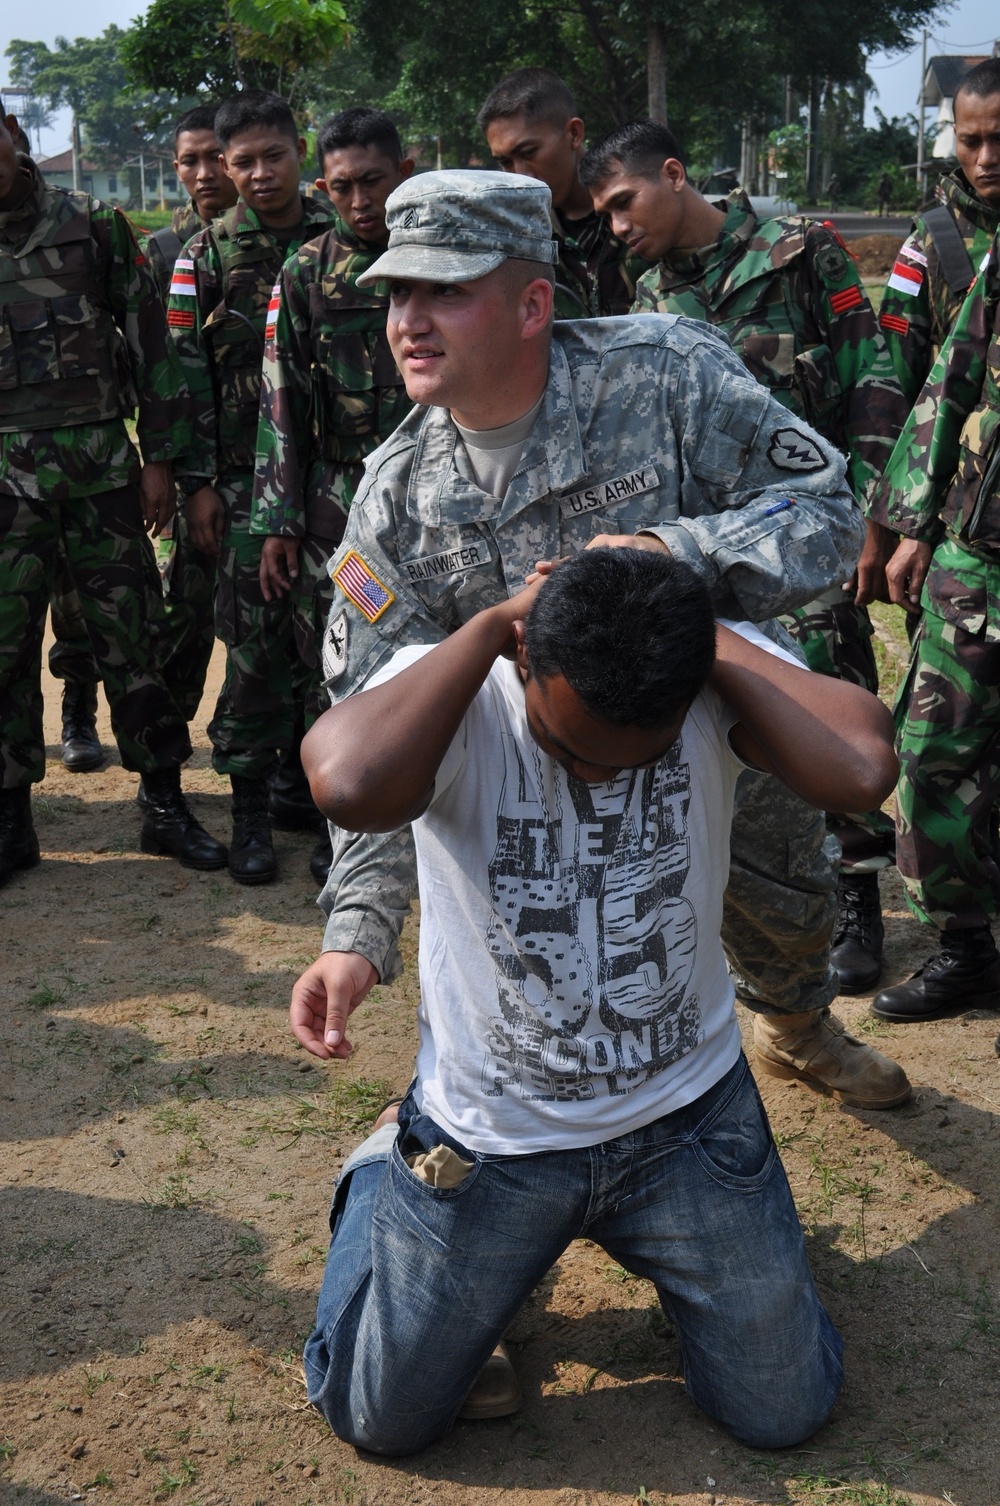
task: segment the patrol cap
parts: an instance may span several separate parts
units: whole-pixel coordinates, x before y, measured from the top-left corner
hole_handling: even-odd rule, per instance
[[[389,247],[357,281],[360,287],[391,278],[448,283],[473,281],[490,273],[509,258],[556,264],[557,250],[551,230],[551,194],[546,184],[525,177],[493,171],[447,170],[420,174],[405,181],[390,194],[386,202],[386,220],[389,231]]]

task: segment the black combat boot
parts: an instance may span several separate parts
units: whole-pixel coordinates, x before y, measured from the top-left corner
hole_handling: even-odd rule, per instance
[[[274,825],[284,830],[303,830],[312,831],[319,835],[325,822],[312,799],[309,784],[303,771],[298,744],[282,754],[270,784],[267,807],[269,816]]]
[[[40,859],[39,843],[32,823],[30,787],[0,789],[0,888],[18,871],[38,865]]]
[[[237,882],[248,884],[267,883],[277,876],[277,864],[273,846],[268,811],[268,789],[267,780],[231,775],[233,831],[228,863],[231,874]]]
[[[1000,1008],[1000,958],[990,928],[984,926],[974,929],[943,931],[940,935],[940,949],[907,981],[880,991],[873,1000],[872,1011],[879,1018],[899,1022],[933,1020],[958,1011],[976,1008]]]
[[[225,867],[228,860],[227,848],[206,831],[195,818],[181,791],[180,768],[174,767],[144,775],[142,779],[143,795],[142,805],[143,817],[140,839],[141,851],[151,854],[175,856],[183,867],[201,870],[211,870]]]
[[[96,731],[97,687],[94,682],[81,682],[66,680],[64,684],[62,699],[62,739],[63,747],[62,762],[67,769],[74,772],[89,772],[99,769],[105,763],[105,755]]]
[[[320,889],[325,887],[333,859],[332,845],[328,823],[324,819],[324,831],[313,851],[310,858],[310,872]]]
[[[838,880],[838,916],[831,949],[831,960],[840,978],[840,993],[847,995],[864,993],[876,984],[881,973],[884,935],[877,872],[842,872]]]

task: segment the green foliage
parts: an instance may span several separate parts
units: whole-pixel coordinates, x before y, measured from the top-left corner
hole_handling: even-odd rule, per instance
[[[805,198],[806,184],[807,132],[801,124],[789,124],[773,131],[768,135],[767,140],[774,169],[781,183],[781,196],[800,203]]]
[[[120,56],[132,86],[167,89],[179,98],[205,91],[210,95],[220,97],[234,92],[239,81],[235,56],[228,33],[222,0],[153,0],[144,16],[139,17],[123,37]]]

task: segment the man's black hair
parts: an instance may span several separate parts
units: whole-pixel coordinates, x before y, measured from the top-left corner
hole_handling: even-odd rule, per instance
[[[216,134],[222,148],[226,149],[233,137],[255,128],[263,127],[278,130],[297,143],[299,134],[293,114],[287,100],[281,96],[268,91],[246,90],[224,101],[218,108],[214,122]]]
[[[495,119],[522,116],[531,123],[544,120],[558,126],[579,115],[575,99],[565,82],[553,71],[538,67],[530,67],[517,70],[506,77],[492,90],[477,114],[477,122],[484,133]]]
[[[396,127],[389,114],[368,106],[355,106],[339,112],[326,121],[318,133],[316,147],[319,172],[324,175],[326,155],[334,151],[352,146],[374,147],[396,166],[403,160],[403,147]]]
[[[218,103],[210,103],[196,106],[184,113],[177,121],[174,130],[174,137],[175,149],[179,135],[183,132],[216,131],[216,116],[220,107]]]
[[[1000,57],[991,57],[980,63],[966,74],[955,92],[955,100],[959,95],[967,94],[982,98],[1000,94]]]
[[[591,189],[603,183],[620,168],[627,174],[653,178],[657,176],[664,160],[675,157],[686,168],[685,160],[677,139],[667,127],[655,121],[647,120],[631,122],[616,129],[604,137],[586,152],[579,165],[579,177],[586,188]]]
[[[539,592],[526,622],[526,649],[532,675],[541,679],[561,674],[589,713],[614,725],[653,729],[670,724],[705,685],[715,658],[715,621],[708,590],[690,567],[666,554],[625,547],[586,550],[559,565]]]

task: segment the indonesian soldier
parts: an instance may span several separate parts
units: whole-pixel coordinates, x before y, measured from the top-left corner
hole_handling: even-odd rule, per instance
[[[296,742],[329,702],[322,688],[321,640],[334,590],[325,565],[343,536],[347,515],[363,473],[363,459],[391,434],[411,406],[386,338],[387,297],[382,289],[360,289],[356,282],[388,245],[384,203],[389,193],[413,173],[391,118],[377,110],[359,106],[332,117],[317,134],[318,186],[328,195],[335,212],[333,226],[287,261],[275,286],[267,322],[251,533],[263,536],[260,585],[267,602],[290,594],[294,607]],[[332,857],[326,820],[311,866],[319,886],[325,884]]]
[[[90,196],[49,187],[30,159],[14,152],[12,116],[0,130],[0,598],[0,882],[38,861],[39,849],[31,820],[30,787],[45,774],[40,673],[42,635],[59,545],[65,550],[111,710],[112,723],[124,767],[142,775],[144,807],[141,841],[144,851],[169,853],[191,868],[223,867],[227,851],[195,821],[181,793],[180,767],[191,751],[187,728],[153,663],[147,609],[144,527],[159,531],[175,508],[171,462],[185,442],[184,384],[152,278],[124,216]],[[142,463],[126,432],[125,419],[135,407]]]
[[[969,71],[953,97],[957,168],[938,183],[935,204],[917,215],[912,231],[899,252],[880,304],[879,323],[895,363],[899,382],[911,406],[915,402],[935,359],[955,321],[970,286],[1000,225],[1000,58],[991,58]]]
[[[359,687],[400,645],[438,641],[478,611],[517,591],[537,561],[573,554],[594,541],[671,552],[707,581],[718,611],[765,622],[851,574],[864,536],[863,520],[845,482],[841,455],[753,381],[725,342],[702,322],[649,316],[551,324],[554,244],[550,236],[550,195],[544,185],[520,176],[453,172],[424,174],[402,185],[388,200],[389,250],[359,281],[390,280],[389,340],[416,408],[369,462],[332,570],[336,594],[323,650],[329,689],[337,700]],[[839,986],[828,956],[836,876],[824,846],[824,819],[763,774],[748,773],[741,778],[727,898],[726,943],[740,996],[766,1019],[768,1069],[864,1107],[889,1107],[907,1098],[910,1086],[898,1066],[845,1034],[827,1009]],[[396,940],[413,884],[412,853],[406,833],[360,838],[340,833],[323,904],[330,909],[324,951],[302,986],[339,1016],[398,971]],[[559,1021],[553,1021],[548,1087],[558,1093]],[[528,875],[545,855],[544,831],[520,854]],[[638,1030],[634,1050],[645,1059],[667,1047]]]
[[[677,142],[664,125],[639,121],[619,129],[593,148],[582,161],[581,174],[598,208],[635,250],[659,263],[638,282],[636,308],[669,312],[707,321],[723,329],[748,370],[782,403],[848,456],[848,476],[856,496],[862,500],[884,467],[908,411],[854,263],[832,232],[800,217],[759,220],[743,190],[736,190],[723,205],[710,203],[689,183]],[[892,861],[894,834],[892,820],[879,810],[860,817],[832,814],[829,823],[842,845],[838,915],[832,954],[842,993],[862,993],[876,983],[881,967],[883,934],[877,874]],[[786,619],[813,669],[878,691],[867,602],[885,591],[881,550],[891,554],[892,538],[871,524],[853,592],[833,578],[821,595]]]
[[[275,637],[288,641],[286,603],[264,601],[259,581],[261,538],[249,532],[267,309],[274,283],[286,258],[329,226],[333,212],[327,200],[306,199],[298,190],[305,147],[286,101],[270,93],[247,91],[221,104],[214,123],[228,173],[240,195],[235,205],[193,238],[174,267],[168,317],[192,395],[194,438],[178,469],[190,537],[196,548],[217,558],[216,631],[227,647],[226,678],[209,729],[215,770],[231,778],[233,826],[228,868],[237,881],[250,884],[270,881],[277,871],[267,808],[268,784],[283,745],[292,696],[290,652],[274,653]]]
[[[895,1021],[929,1020],[959,1008],[1000,1007],[1000,958],[990,929],[1000,903],[1000,877],[990,839],[990,817],[1000,793],[997,747],[1000,731],[1000,240],[998,236],[904,429],[871,508],[876,519],[903,536],[886,570],[893,599],[921,617],[908,682],[900,699],[898,745],[901,769],[897,795],[897,858],[909,905],[920,921],[936,928],[938,949],[908,981],[881,990],[872,1004],[875,1015]]]
[[[509,75],[490,93],[476,117],[499,168],[546,182],[552,194],[554,235],[559,251],[556,273],[555,311],[557,319],[626,314],[632,306],[637,279],[649,265],[613,233],[606,220],[596,213],[578,170],[584,147],[585,128],[571,91],[559,76],[544,68],[523,68]]]

